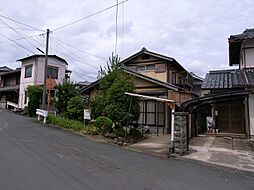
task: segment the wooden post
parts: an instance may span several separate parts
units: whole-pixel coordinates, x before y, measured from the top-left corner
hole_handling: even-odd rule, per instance
[[[49,43],[49,35],[50,31],[51,30],[47,29],[46,38],[46,47],[45,62],[44,74],[44,78],[43,93],[42,108],[42,109],[46,110],[46,103],[45,105],[46,101],[46,85],[47,73],[47,69],[48,55],[48,51],[49,47],[48,49]]]
[[[49,83],[48,92],[48,102],[47,109],[49,113],[50,110],[50,104],[51,90],[51,82]],[[49,81],[51,81],[51,74],[49,77]]]

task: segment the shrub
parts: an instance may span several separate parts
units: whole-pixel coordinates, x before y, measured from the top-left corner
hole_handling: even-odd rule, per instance
[[[83,134],[96,135],[100,134],[100,132],[99,128],[92,124],[88,124],[90,125],[85,126],[83,130],[81,131]]]
[[[36,114],[36,109],[38,109],[39,108],[42,95],[43,91],[42,87],[38,86],[28,86],[27,90],[29,99],[28,106],[28,114],[30,117],[34,117]]]
[[[111,132],[112,128],[112,124],[113,124],[112,120],[104,116],[101,116],[97,118],[95,122],[95,126],[100,129],[103,134],[110,132]]]
[[[81,120],[83,120],[84,108],[84,103],[82,98],[80,97],[82,96],[74,96],[76,97],[72,97],[68,102],[67,111],[68,118],[75,120],[83,121]]]
[[[136,129],[132,129],[134,128],[130,129],[129,134],[129,136],[133,138],[134,141],[136,141],[142,138],[142,135],[140,131]]]
[[[49,115],[47,119],[47,122],[52,124],[57,125],[60,127],[66,128],[68,129],[72,129],[76,131],[79,131],[83,129],[84,128],[84,124],[82,122],[68,119],[64,118],[51,115]]]
[[[123,128],[117,128],[115,131],[116,138],[117,137],[124,137],[125,136],[125,132]]]

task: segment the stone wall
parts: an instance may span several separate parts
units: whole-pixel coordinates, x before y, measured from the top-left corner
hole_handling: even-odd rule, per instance
[[[182,155],[186,154],[187,150],[187,129],[188,113],[182,112],[175,112],[174,115],[174,133],[173,150],[174,154]]]

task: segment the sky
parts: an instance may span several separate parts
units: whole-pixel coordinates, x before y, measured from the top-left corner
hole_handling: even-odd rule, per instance
[[[228,39],[230,35],[242,33],[247,28],[254,28],[253,14],[254,10],[254,0],[223,0],[217,1],[211,0],[128,0],[116,7],[117,0],[38,0],[10,0],[6,1],[1,0],[0,9],[0,66],[7,66],[14,69],[21,66],[16,60],[34,54],[40,54],[37,48],[45,52],[46,29],[50,29],[49,53],[57,55],[67,60],[68,68],[72,71],[71,78],[75,81],[95,81],[101,64],[103,68],[112,52],[119,55],[122,60],[138,52],[145,46],[147,50],[175,58],[185,69],[202,77],[211,70],[229,69],[228,58]],[[125,0],[118,0],[119,4]]]

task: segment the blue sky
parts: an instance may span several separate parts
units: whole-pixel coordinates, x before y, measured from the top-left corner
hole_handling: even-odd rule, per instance
[[[254,21],[252,17],[254,10],[254,1],[250,0],[223,0],[219,1],[209,0],[204,1],[202,0],[129,0],[118,7],[118,23],[117,54],[123,59],[139,51],[144,47],[151,51],[163,54],[174,58],[188,70],[193,72],[203,77],[209,70],[228,69],[228,44],[227,40],[230,35],[241,33],[247,28],[254,28]],[[6,65],[12,68],[18,67],[19,63],[15,61],[22,57],[36,53],[40,53],[35,48],[45,49],[45,35],[42,35],[48,27],[52,31],[50,41],[50,53],[58,55],[66,59],[69,63],[69,69],[73,71],[72,75],[72,79],[76,81],[95,80],[100,65],[105,65],[108,58],[115,50],[116,40],[116,8],[113,8],[74,24],[54,31],[57,28],[94,13],[111,6],[115,4],[117,0],[99,0],[95,1],[91,0],[27,0],[23,1],[11,0],[1,2],[0,19],[0,66]],[[21,22],[42,30],[37,30],[14,22],[3,17],[10,17]],[[35,36],[25,39],[21,39],[29,36]]]

